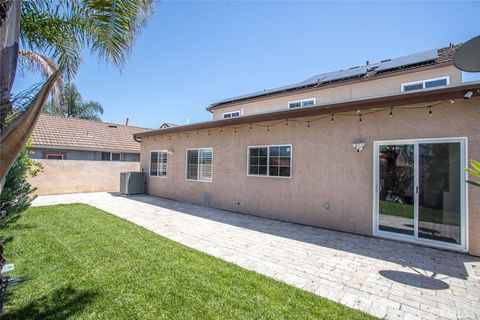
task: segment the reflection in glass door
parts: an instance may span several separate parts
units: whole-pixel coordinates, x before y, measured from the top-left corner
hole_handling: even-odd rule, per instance
[[[414,236],[414,144],[408,144],[396,145],[392,144],[379,146],[379,221],[379,230],[393,232]]]
[[[461,187],[460,189],[461,177],[460,165],[461,159],[459,142],[454,142],[450,143],[419,143],[419,218],[418,237],[457,244],[461,244]]]
[[[376,143],[376,167],[375,171],[376,205],[376,233],[385,236],[451,246],[465,246],[465,168],[464,147],[465,141],[461,139],[432,139],[426,140],[394,141],[382,143]]]

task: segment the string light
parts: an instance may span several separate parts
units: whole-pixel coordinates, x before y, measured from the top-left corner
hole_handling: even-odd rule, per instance
[[[428,108],[428,114],[430,117],[433,116],[433,112],[432,108],[436,106],[441,104],[448,103],[452,104],[456,102],[451,99],[446,99],[431,105],[417,106],[409,106],[401,107],[399,108],[405,110],[424,109]],[[333,123],[335,115],[342,116],[357,116],[359,122],[363,122],[363,117],[362,110],[358,110],[354,113],[347,112],[331,113],[330,116],[330,122]],[[393,111],[394,107],[386,107],[384,108],[380,108],[376,110],[367,111],[365,114],[367,117],[368,115],[389,110],[389,118],[392,119],[393,117]],[[316,121],[320,121],[326,118],[328,118],[328,114],[313,119],[305,120],[299,120],[295,119],[294,122],[307,123],[307,128],[311,128],[311,123]],[[254,124],[261,127],[266,127],[268,132],[270,132],[270,126],[276,126],[285,123],[286,126],[288,126],[289,119],[285,119],[268,125]],[[174,132],[173,135],[164,134],[160,135],[160,139],[168,138],[170,140],[175,136]],[[188,139],[190,132],[180,132],[176,134],[179,139],[181,134],[185,134]],[[248,125],[241,125],[238,127],[233,127],[236,134],[237,130],[247,126]],[[157,137],[146,137],[147,142],[151,140],[157,141]],[[250,130],[254,129],[253,128],[253,124],[249,122],[248,126]],[[220,127],[219,131],[223,133],[223,127]],[[198,136],[201,130],[197,128],[197,134]],[[208,130],[208,135],[211,136],[211,132],[212,130]],[[195,130],[190,133],[194,134]],[[217,131],[218,128],[213,130],[214,131]]]

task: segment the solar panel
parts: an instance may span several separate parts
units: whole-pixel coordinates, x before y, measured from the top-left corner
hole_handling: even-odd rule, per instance
[[[432,49],[434,50],[429,50],[398,58],[392,59],[391,60],[379,63],[379,67],[375,70],[378,72],[388,70],[420,63],[434,60],[438,58],[438,53],[436,49]]]
[[[365,75],[371,71],[379,72],[394,69],[401,67],[408,66],[420,63],[434,60],[438,58],[438,53],[436,49],[425,51],[398,58],[384,60],[380,62],[353,68],[346,70],[342,70],[326,73],[316,75],[301,82],[294,84],[257,92],[239,96],[219,101],[211,105],[212,106],[228,102],[276,93],[313,85],[326,83],[338,80],[341,80],[358,77]]]

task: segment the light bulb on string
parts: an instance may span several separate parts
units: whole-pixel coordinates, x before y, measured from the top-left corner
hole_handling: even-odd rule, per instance
[[[334,121],[334,114],[331,114],[331,118],[330,122],[333,123]]]
[[[392,108],[391,106],[389,116],[391,120],[393,116],[393,106]]]
[[[430,117],[432,116],[433,112],[432,111],[431,106],[429,106],[429,113],[428,113]]]

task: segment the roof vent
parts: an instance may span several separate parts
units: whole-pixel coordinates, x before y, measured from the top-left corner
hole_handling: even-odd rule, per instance
[[[388,59],[380,61],[382,63],[386,62],[391,61],[391,59]]]
[[[117,128],[117,125],[109,124],[108,127],[111,128]]]

